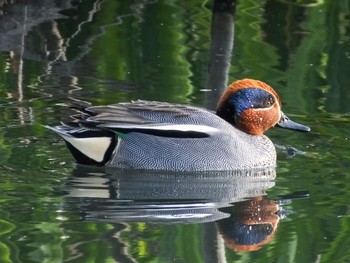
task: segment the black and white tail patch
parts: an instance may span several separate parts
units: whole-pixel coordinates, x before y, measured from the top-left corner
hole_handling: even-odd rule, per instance
[[[91,132],[87,132],[89,136],[86,138],[84,132],[80,132],[72,133],[60,128],[60,126],[56,127],[45,126],[52,130],[62,137],[64,140],[76,161],[81,164],[92,165],[98,165],[102,166],[108,161],[109,161],[116,145],[117,138],[113,132],[105,132],[105,131],[100,134],[96,131],[96,136],[91,137]]]
[[[68,137],[62,136],[72,154],[78,163],[90,165],[104,165],[109,159],[115,147],[115,143],[113,138],[109,137],[100,137],[84,138],[80,138]]]

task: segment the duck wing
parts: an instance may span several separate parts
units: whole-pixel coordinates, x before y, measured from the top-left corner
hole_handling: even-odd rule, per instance
[[[143,101],[139,100],[128,103],[122,103],[104,106],[90,106],[72,105],[79,113],[71,116],[72,121],[68,122],[63,122],[59,125],[54,127],[44,126],[60,135],[66,143],[69,149],[78,163],[90,165],[105,165],[112,157],[112,155],[120,140],[127,137],[129,133],[142,133],[150,135],[161,136],[169,138],[203,138],[208,137],[214,132],[218,131],[221,124],[226,122],[213,113],[206,110],[194,107],[182,105],[150,101]]]
[[[218,130],[209,119],[220,119],[215,114],[204,109],[185,105],[166,103],[162,102],[137,100],[129,103],[121,103],[104,106],[93,106],[85,108],[81,114],[72,116],[75,120],[73,123],[81,128],[89,130],[95,130],[97,129],[108,130],[121,133],[138,132],[160,136],[171,137],[198,138],[208,137],[212,133]]]

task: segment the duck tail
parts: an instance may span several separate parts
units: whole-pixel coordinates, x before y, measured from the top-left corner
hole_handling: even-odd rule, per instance
[[[110,160],[117,143],[117,137],[115,133],[107,130],[94,130],[86,129],[79,127],[72,127],[63,123],[62,125],[53,127],[49,126],[44,126],[62,137],[71,153],[75,159],[77,163],[81,164],[103,166]]]

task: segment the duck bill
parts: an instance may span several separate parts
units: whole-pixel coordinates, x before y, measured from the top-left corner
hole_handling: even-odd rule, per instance
[[[289,129],[305,132],[309,132],[311,130],[310,127],[297,123],[291,120],[282,112],[281,111],[281,116],[280,120],[277,124],[279,127]]]

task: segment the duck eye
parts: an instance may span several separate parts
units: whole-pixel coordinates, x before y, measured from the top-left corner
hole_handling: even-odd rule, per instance
[[[269,96],[266,101],[266,106],[268,107],[272,106],[275,102],[274,98],[271,96]]]

